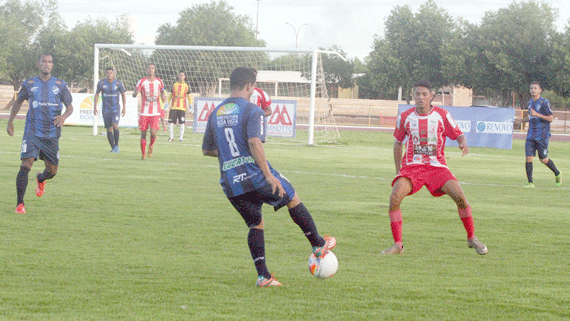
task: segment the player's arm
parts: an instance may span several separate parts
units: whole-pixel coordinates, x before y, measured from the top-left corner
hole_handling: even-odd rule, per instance
[[[167,103],[168,102],[170,106],[173,106],[174,96],[174,88],[172,88],[172,90],[169,94],[167,99]]]
[[[278,190],[278,194],[281,198],[285,193],[285,192],[280,181],[270,172],[269,166],[264,152],[263,143],[259,137],[253,137],[248,139],[248,143],[250,151],[258,166],[262,172],[266,180],[270,185],[272,189],[272,193],[276,193],[274,192]]]
[[[218,151],[214,149],[215,150],[210,150],[202,149],[203,155],[204,156],[218,157]]]
[[[24,100],[19,98],[17,98],[13,104],[12,107],[9,119],[7,125],[7,133],[12,137],[14,133],[14,129],[13,122],[19,111]]]
[[[402,142],[395,140],[393,148],[393,156],[395,165],[396,173],[397,175],[399,172],[401,167],[402,155],[402,150],[403,142]]]
[[[123,90],[123,92],[121,92],[123,108],[122,109],[122,116],[124,117],[126,114],[126,94]]]
[[[65,121],[73,112],[73,110],[74,110],[71,102],[67,103],[69,104],[65,104],[66,108],[66,110],[64,114],[56,116],[54,121],[54,125],[58,127],[62,127]]]
[[[271,106],[268,106],[264,111],[264,116],[267,117],[271,116],[272,115],[272,111]]]
[[[467,141],[466,138],[464,134],[463,134],[457,137],[458,148],[462,150],[462,156],[468,155],[469,149],[467,145]]]
[[[534,116],[542,119],[548,122],[552,122],[554,119],[553,114],[548,115],[544,115],[538,112],[531,108],[529,111],[529,114],[532,116]]]
[[[132,95],[133,98],[136,98],[140,91],[140,90],[137,86],[137,89],[136,87]]]
[[[94,99],[93,108],[93,112],[96,117],[98,114],[97,105],[100,92],[99,94],[98,90],[95,94]]]
[[[213,117],[209,117],[207,123],[203,138],[202,148],[203,156],[205,156],[218,157],[219,153],[218,152],[217,146],[215,141],[213,131],[211,130]]]

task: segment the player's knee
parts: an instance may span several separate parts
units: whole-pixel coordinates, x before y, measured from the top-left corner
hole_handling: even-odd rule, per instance
[[[546,158],[541,158],[540,160],[543,164],[547,164],[549,162],[549,158],[545,157]]]
[[[252,229],[258,229],[263,230],[264,228],[263,220],[261,219],[260,218],[257,222],[249,224],[249,228]]]
[[[390,197],[390,205],[389,203],[390,208],[399,208],[400,205],[404,197],[396,193],[392,193]]]

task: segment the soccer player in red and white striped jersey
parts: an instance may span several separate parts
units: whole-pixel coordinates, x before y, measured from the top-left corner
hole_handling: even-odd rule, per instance
[[[155,64],[149,63],[147,67],[147,77],[143,78],[137,83],[133,96],[134,98],[141,92],[141,107],[139,119],[139,128],[141,131],[141,137],[140,141],[142,154],[142,160],[145,160],[147,156],[146,151],[146,134],[150,126],[151,138],[148,151],[148,157],[152,156],[154,143],[156,139],[156,135],[159,128],[160,113],[161,109],[160,102],[160,97],[164,101],[166,101],[166,96],[163,83],[161,79],[155,76],[156,70]]]
[[[270,98],[268,94],[263,90],[259,88],[255,87],[253,93],[250,98],[250,102],[255,104],[261,108],[264,112],[264,117],[268,117],[272,115],[271,103],[272,103]],[[254,72],[257,77],[257,70],[253,68],[251,68]]]
[[[465,137],[450,114],[443,109],[430,104],[435,94],[430,82],[426,80],[420,80],[415,84],[414,95],[416,106],[401,113],[398,118],[394,134],[395,140],[393,152],[396,170],[397,174],[392,183],[393,187],[389,205],[389,214],[392,232],[395,243],[392,247],[382,252],[382,254],[403,254],[402,231],[402,216],[400,205],[404,198],[417,192],[425,185],[428,190],[433,196],[438,197],[446,194],[450,196],[457,205],[459,216],[467,233],[468,246],[475,249],[477,253],[482,255],[488,252],[487,247],[474,236],[474,225],[470,206],[459,183],[447,166],[444,153],[446,138],[457,140],[458,145],[465,156],[469,151]],[[407,137],[404,156],[402,159],[402,146]]]

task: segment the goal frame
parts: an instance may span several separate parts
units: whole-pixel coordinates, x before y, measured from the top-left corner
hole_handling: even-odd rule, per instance
[[[144,45],[122,44],[94,44],[94,51],[93,89],[95,93],[99,79],[99,53],[101,48],[121,50],[132,49],[155,50],[204,50],[227,51],[271,52],[290,53],[312,53],[312,59],[310,85],[310,97],[308,135],[307,145],[314,145],[315,110],[318,55],[320,53],[337,55],[346,62],[348,60],[337,52],[314,49],[280,48],[262,47],[239,47],[207,46],[189,46],[167,45]],[[93,135],[97,135],[98,130],[97,117],[93,117]]]

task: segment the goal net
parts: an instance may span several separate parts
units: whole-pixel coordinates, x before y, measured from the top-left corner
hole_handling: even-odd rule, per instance
[[[326,87],[321,55],[338,53],[315,50],[284,50],[265,48],[237,47],[219,47],[120,45],[96,44],[94,62],[94,88],[100,79],[104,78],[106,68],[111,67],[115,69],[117,79],[122,81],[127,91],[127,115],[121,119],[120,126],[136,127],[138,123],[137,109],[140,102],[130,96],[139,79],[145,77],[148,63],[154,63],[156,67],[156,76],[163,80],[166,89],[169,93],[180,71],[184,71],[191,95],[194,101],[192,110],[187,110],[186,125],[193,127],[194,132],[203,132],[206,120],[214,106],[230,95],[229,78],[232,71],[238,66],[251,67],[258,71],[257,86],[267,92],[271,98],[273,113],[268,119],[268,139],[298,142],[305,142],[309,144],[327,143],[336,144],[342,141],[334,119],[333,109]],[[97,126],[102,124],[100,119],[94,118],[94,134],[97,134]]]

